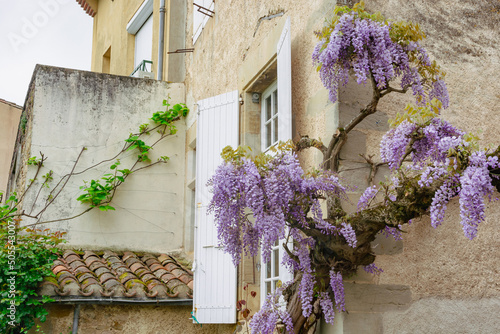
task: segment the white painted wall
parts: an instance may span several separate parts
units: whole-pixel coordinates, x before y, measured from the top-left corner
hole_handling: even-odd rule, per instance
[[[70,171],[77,156],[84,146],[88,148],[83,154],[75,171],[80,171],[97,162],[114,156],[121,148],[129,133],[137,131],[140,124],[148,122],[153,112],[164,109],[162,102],[167,96],[171,96],[171,103],[184,102],[184,84],[169,84],[157,81],[40,66],[36,69],[35,77],[31,155],[38,155],[41,150],[48,158],[45,173],[49,168],[54,170],[56,179]],[[132,175],[117,193],[112,204],[117,211],[102,212],[95,210],[75,220],[47,224],[51,229],[69,232],[66,236],[71,247],[162,252],[182,249],[184,237],[183,219],[184,197],[185,125],[182,120],[177,125],[179,131],[154,149],[151,155],[152,161],[163,154],[170,157],[170,163],[157,165]],[[82,193],[79,188],[83,181],[105,174],[109,165],[104,165],[91,172],[73,177],[60,197],[41,219],[46,220],[70,216],[83,211],[86,207],[75,200]],[[35,195],[31,193],[26,199],[24,209],[29,211]],[[122,159],[122,168],[136,155],[128,151],[129,159]],[[33,167],[27,178],[32,177]],[[41,206],[36,205],[34,212]]]

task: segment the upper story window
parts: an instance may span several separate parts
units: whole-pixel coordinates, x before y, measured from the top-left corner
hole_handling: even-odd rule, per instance
[[[278,116],[278,95],[277,82],[275,82],[266,89],[262,95],[261,109],[262,121],[261,131],[262,141],[262,150],[263,152],[267,150],[272,146],[278,142],[279,121]]]
[[[152,56],[153,34],[153,0],[145,0],[137,11],[127,25],[127,32],[135,36],[134,61],[134,70],[130,76],[141,77],[154,78],[152,67]]]

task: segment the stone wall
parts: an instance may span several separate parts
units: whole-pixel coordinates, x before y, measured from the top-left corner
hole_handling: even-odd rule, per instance
[[[487,221],[480,225],[478,237],[471,242],[464,237],[459,222],[458,201],[450,203],[444,224],[434,231],[427,218],[419,219],[407,229],[403,242],[395,243],[382,239],[375,241],[374,246],[378,256],[375,263],[385,271],[380,277],[372,277],[361,273],[346,283],[348,313],[338,316],[336,326],[322,326],[323,333],[449,333],[464,332],[495,333],[500,331],[497,314],[500,297],[498,254],[500,234],[496,224],[500,216],[498,202],[487,203]],[[307,135],[327,141],[338,124],[345,124],[360,108],[367,88],[351,84],[341,89],[339,104],[331,104],[311,61],[311,54],[317,41],[313,32],[319,29],[335,5],[335,1],[317,0],[302,2],[285,0],[265,1],[238,1],[222,0],[216,2],[214,18],[209,19],[192,53],[187,58],[186,96],[189,105],[194,106],[198,100],[237,89],[241,92],[270,61],[269,42],[282,27],[287,17],[291,17],[292,47],[292,92],[294,136]],[[400,0],[383,1],[366,0],[368,10],[381,11],[388,19],[417,21],[428,37],[424,45],[445,70],[450,96],[450,107],[441,115],[453,124],[468,131],[479,132],[485,147],[488,143],[499,144],[500,139],[496,125],[500,123],[500,115],[496,109],[500,102],[499,51],[496,41],[500,40],[499,24],[500,8],[497,1],[429,1],[411,2]],[[408,95],[389,96],[380,103],[378,113],[371,116],[359,126],[342,152],[343,163],[342,178],[359,186],[359,191],[349,194],[354,204],[366,185],[369,168],[358,154],[373,154],[375,160],[379,161],[378,147],[382,135],[388,128],[387,121],[413,99]],[[244,94],[240,117],[250,123],[259,120],[250,116],[249,96]],[[314,165],[319,158],[313,151],[300,155],[303,167]],[[241,144],[259,142],[258,133],[252,139],[250,125],[242,135]],[[188,6],[187,36],[191,35],[193,6]],[[374,183],[384,179],[383,167],[375,177]],[[255,264],[246,262],[243,270],[249,273]],[[188,122],[188,129],[196,123],[194,112]],[[239,284],[255,283],[252,279],[243,277]],[[277,13],[284,14],[267,20],[261,18]]]
[[[234,325],[203,325],[195,324],[190,318],[191,306],[174,305],[170,306],[130,305],[81,305],[78,330],[78,334],[116,334],[120,333],[157,334],[228,334],[234,331]],[[47,307],[49,314],[45,323],[41,323],[41,330],[45,333],[71,333],[75,305],[53,305]]]

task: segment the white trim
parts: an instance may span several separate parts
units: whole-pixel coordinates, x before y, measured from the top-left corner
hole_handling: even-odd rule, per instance
[[[135,35],[150,16],[153,12],[153,0],[145,0],[128,23],[126,29],[129,34]]]
[[[273,109],[275,104],[274,102],[274,98],[272,95],[274,91],[277,91],[276,99],[279,94],[277,90],[277,81],[274,81],[261,95],[261,151],[266,152],[278,142],[279,132],[275,141],[272,140],[274,131],[274,118],[278,118],[278,124],[280,120],[278,110],[275,114],[271,114],[271,139],[272,143],[268,147],[267,143],[267,139],[266,122],[268,121],[266,118],[266,99],[271,96],[271,108]],[[279,110],[279,104],[278,107]]]

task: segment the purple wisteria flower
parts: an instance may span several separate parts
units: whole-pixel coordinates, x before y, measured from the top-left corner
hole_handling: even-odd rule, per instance
[[[333,292],[335,301],[335,305],[338,311],[345,311],[345,296],[342,276],[340,272],[335,272],[335,269],[331,269],[330,274],[330,286]]]
[[[372,186],[367,188],[361,196],[358,202],[357,206],[357,210],[360,211],[365,209],[368,208],[369,204],[376,195],[378,192],[378,190],[376,186]]]
[[[293,333],[293,324],[292,319],[289,313],[285,311],[283,306],[280,302],[280,298],[286,286],[278,287],[273,293],[268,294],[263,305],[257,313],[252,318],[250,322],[251,334],[271,334],[275,333],[276,324],[281,323],[285,325],[285,329],[287,333]]]
[[[415,64],[410,61],[410,54],[412,59],[418,59],[418,66],[431,66],[431,62],[426,50],[413,40],[406,45],[391,40],[390,35],[391,23],[384,23],[358,17],[353,13],[345,13],[339,19],[329,37],[322,40],[316,45],[312,56],[313,64],[319,67],[319,75],[324,85],[329,91],[329,97],[332,102],[336,102],[339,83],[346,85],[349,79],[349,71],[353,70],[358,84],[365,83],[373,76],[376,86],[380,89],[387,88],[389,82],[399,78],[402,88],[411,88],[419,104],[423,104],[435,98],[441,101],[444,108],[448,107],[448,95],[445,83],[439,75],[433,79],[432,86],[426,97],[422,78]]]
[[[345,222],[341,223],[342,227],[340,230],[340,233],[345,239],[347,243],[350,247],[356,247],[357,241],[356,235],[354,230],[350,224],[346,224]]]
[[[380,275],[383,271],[382,269],[377,267],[374,263],[371,264],[363,267],[363,268],[366,272],[372,274],[376,275]]]

